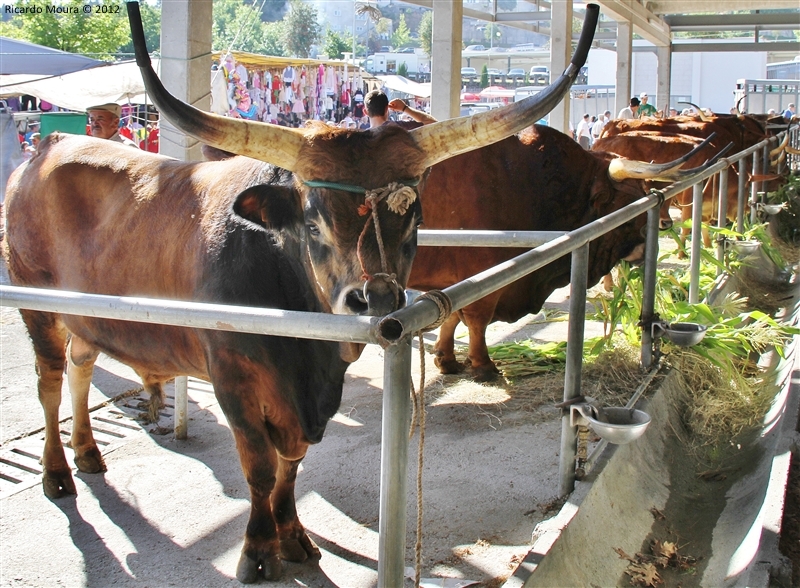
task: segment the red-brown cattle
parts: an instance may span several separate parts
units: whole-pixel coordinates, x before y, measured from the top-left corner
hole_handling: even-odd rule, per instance
[[[638,162],[616,161],[615,179],[611,179],[609,169],[615,158],[610,154],[586,151],[564,134],[548,127],[535,125],[519,135],[438,164],[432,168],[422,199],[424,227],[432,229],[479,229],[537,231],[567,231],[576,229],[642,197],[646,191],[644,178],[661,176],[681,161],[655,168]],[[569,283],[571,259],[568,255],[454,313],[442,326],[435,347],[436,363],[444,374],[463,370],[454,353],[454,331],[460,320],[469,328],[469,369],[477,380],[493,378],[498,370],[489,357],[485,339],[487,324],[498,320],[512,322],[529,313],[538,311],[552,291]],[[410,287],[425,290],[444,288],[520,254],[520,249],[500,248],[420,247],[409,280]],[[645,214],[594,241],[590,244],[589,283],[594,284],[621,259],[639,260],[643,252]]]
[[[748,115],[715,115],[711,117],[678,117],[665,119],[621,120],[610,121],[604,128],[601,137],[593,144],[593,149],[614,153],[622,157],[633,157],[656,162],[668,161],[691,150],[697,142],[715,133],[713,144],[718,150],[731,143],[730,153],[739,152],[767,138],[766,127],[762,121]],[[716,175],[706,182],[703,188],[703,206],[702,221],[707,222],[718,217],[719,206],[719,189]],[[735,219],[738,205],[738,166],[730,166],[728,170],[728,183],[726,209],[726,217],[731,220]],[[667,203],[679,208],[683,222],[692,218],[692,189],[687,189],[674,197]],[[700,165],[705,155],[699,154],[688,165]],[[690,232],[685,228],[681,230],[684,237]],[[704,235],[706,245],[711,245],[708,236]],[[762,181],[773,176],[761,176]]]
[[[535,97],[473,118],[444,121],[409,132],[394,126],[363,132],[334,129],[320,123],[302,130],[213,116],[182,103],[166,92],[149,64],[137,3],[129,3],[137,57],[152,103],[178,128],[212,147],[252,157],[219,162],[183,163],[94,138],[57,136],[43,141],[38,154],[14,173],[8,186],[6,243],[10,277],[14,284],[126,296],[146,296],[342,314],[379,315],[400,308],[416,245],[416,227],[420,219],[419,192],[427,168],[450,157],[501,140],[536,121],[562,99],[586,59],[599,10],[591,4],[575,57],[563,76]],[[76,491],[60,439],[58,417],[63,368],[66,362],[74,412],[72,442],[78,468],[87,473],[106,469],[90,429],[87,399],[94,361],[101,350],[135,368],[159,405],[163,381],[185,373],[210,380],[235,437],[243,471],[251,491],[251,511],[236,575],[242,583],[280,576],[282,558],[298,562],[320,554],[297,518],[293,488],[298,466],[310,444],[320,441],[327,421],[339,407],[345,367],[359,356],[362,345],[131,323],[22,309],[36,355],[39,394],[45,413],[44,492],[53,499]]]

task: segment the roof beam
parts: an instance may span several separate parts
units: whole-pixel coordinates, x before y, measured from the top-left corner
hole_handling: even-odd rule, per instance
[[[638,2],[634,0],[597,0],[603,12],[615,20],[631,22],[635,32],[657,46],[668,46],[671,42],[669,27],[662,19],[646,9]]]
[[[706,31],[751,30],[757,27],[763,30],[800,29],[800,12],[787,13],[699,15],[666,15],[663,20],[668,24],[673,32],[702,30]]]
[[[725,13],[741,10],[767,9],[798,9],[797,0],[771,0],[767,3],[756,3],[750,0],[645,0],[646,8],[656,14],[683,14],[700,12]]]
[[[672,43],[672,53],[685,52],[800,52],[800,42],[754,42],[704,43]]]

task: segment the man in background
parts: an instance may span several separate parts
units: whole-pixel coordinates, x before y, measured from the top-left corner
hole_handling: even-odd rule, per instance
[[[374,128],[390,122],[409,130],[416,128],[425,124],[429,124],[437,120],[423,111],[412,108],[400,99],[395,99],[390,102],[386,94],[379,90],[374,90],[365,97],[365,103],[370,122],[370,127]],[[406,114],[414,120],[408,121],[389,121],[389,112],[390,110]]]
[[[119,134],[119,125],[121,113],[121,106],[115,103],[108,103],[88,108],[87,111],[91,136],[118,142],[139,149],[135,142]]]
[[[622,109],[619,113],[617,119],[633,119],[638,118],[638,110],[640,103],[639,99],[635,96],[630,99],[629,106]]]
[[[649,98],[647,93],[642,92],[639,97],[640,103],[638,113],[639,118],[642,118],[646,116],[655,116],[657,112],[656,108],[651,104],[648,103]]]

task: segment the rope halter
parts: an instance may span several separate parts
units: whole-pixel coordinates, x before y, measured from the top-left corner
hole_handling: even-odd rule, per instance
[[[378,204],[385,199],[390,212],[403,216],[417,199],[417,194],[413,187],[419,184],[419,178],[401,182],[393,182],[383,187],[371,190],[360,186],[324,181],[304,181],[305,185],[311,188],[325,188],[365,194],[365,202],[358,207],[359,216],[371,215],[367,219],[358,239],[357,254],[362,272],[361,277],[364,281],[363,294],[366,300],[370,284],[377,279],[387,282],[391,285],[396,297],[396,305],[399,304],[399,293],[401,289],[396,279],[396,274],[390,272],[379,222]],[[374,223],[381,263],[381,272],[372,275],[367,271],[362,251],[362,247],[370,222]]]

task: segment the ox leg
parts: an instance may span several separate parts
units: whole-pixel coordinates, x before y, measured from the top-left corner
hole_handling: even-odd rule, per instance
[[[295,562],[303,562],[310,558],[317,560],[320,556],[320,551],[316,544],[308,536],[297,515],[295,499],[295,482],[301,459],[289,460],[279,457],[279,463],[276,485],[272,495],[272,507],[278,531],[282,559]]]
[[[460,321],[459,313],[453,312],[440,327],[439,332],[434,348],[434,353],[435,357],[434,362],[442,374],[453,374],[462,372],[465,366],[456,360],[454,349],[454,332]]]
[[[236,578],[244,584],[255,583],[261,574],[268,580],[278,579],[282,572],[280,542],[271,504],[271,495],[275,486],[278,467],[278,453],[270,436],[262,408],[255,392],[257,385],[243,376],[238,386],[232,387],[223,383],[224,378],[216,378],[212,376],[216,394],[233,433],[243,472],[250,489],[251,501],[250,515],[245,533],[243,549],[237,566]],[[224,371],[229,374],[246,374],[244,366],[234,365]]]
[[[42,458],[43,474],[43,489],[46,496],[53,499],[77,492],[60,438],[59,411],[66,353],[67,330],[55,314],[24,310],[20,310],[21,314],[31,337],[36,357],[36,363],[38,395],[43,408],[45,419],[45,444]]]
[[[93,372],[93,366],[99,354],[98,350],[85,341],[73,335],[67,347],[67,375],[73,410],[73,428],[69,445],[75,452],[75,463],[79,470],[86,473],[97,473],[106,471],[105,463],[93,437],[88,406],[88,398]]]
[[[145,409],[148,412],[146,417],[150,423],[157,423],[159,420],[159,411],[165,407],[165,397],[162,382],[150,376],[139,374],[142,381],[145,392],[149,395],[149,399],[138,404],[139,408]]]
[[[486,382],[494,379],[499,372],[496,366],[489,356],[485,335],[486,329],[494,315],[499,295],[492,295],[484,298],[462,309],[462,317],[469,330],[469,370],[475,381]]]

